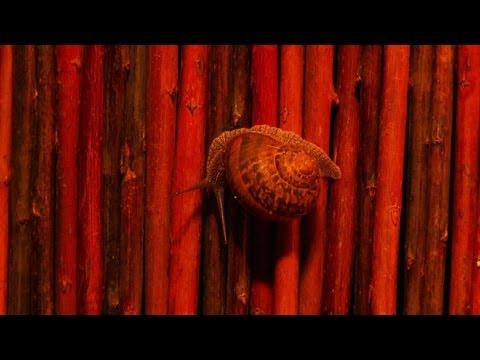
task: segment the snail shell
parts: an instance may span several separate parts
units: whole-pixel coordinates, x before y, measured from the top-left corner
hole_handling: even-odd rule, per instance
[[[222,225],[225,239],[226,233],[223,210],[223,196],[225,184],[227,182],[235,197],[244,207],[266,219],[276,221],[283,221],[302,216],[306,214],[314,207],[320,187],[320,177],[327,176],[336,179],[341,177],[340,169],[328,156],[323,150],[294,133],[265,125],[259,125],[249,129],[243,128],[225,132],[215,138],[210,147],[207,161],[206,178],[199,183],[181,192],[184,192],[205,187],[212,188],[216,196],[221,214]]]
[[[228,184],[232,192],[242,205],[266,219],[280,221],[304,215],[311,210],[318,195],[320,180],[320,170],[314,158],[296,145],[284,144],[269,136],[261,133],[247,132],[232,139],[227,146],[224,156],[225,173]]]

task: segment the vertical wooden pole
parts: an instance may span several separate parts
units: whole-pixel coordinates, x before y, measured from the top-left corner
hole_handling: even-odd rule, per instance
[[[9,205],[11,170],[12,122],[12,94],[13,86],[12,82],[13,70],[13,46],[9,45],[1,45],[0,48],[0,145],[0,315],[5,315],[7,312],[7,302],[8,294],[7,290],[8,270],[9,223]]]
[[[454,183],[453,196],[453,235],[452,244],[449,310],[450,314],[458,315],[469,314],[471,309],[472,266],[474,265],[474,248],[477,225],[477,202],[479,166],[480,97],[480,46],[476,45],[458,46],[457,90],[454,173],[453,178]]]
[[[278,79],[279,75],[278,62],[278,45],[253,45],[252,50],[252,66],[251,70],[252,88],[252,125],[259,125],[264,124],[272,126],[278,126],[278,98],[279,92]],[[273,264],[272,259],[274,234],[275,228],[273,223],[253,218],[251,243],[252,249],[252,262],[250,306],[250,313],[255,315],[272,314],[273,310]]]
[[[304,135],[305,139],[315,144],[328,153],[330,144],[330,127],[332,102],[337,98],[333,86],[333,73],[334,45],[306,45],[305,93],[304,118]],[[321,305],[327,243],[327,198],[329,182],[327,178],[322,178],[316,206],[311,213],[307,215],[303,223],[305,227],[305,234],[301,249],[301,262],[299,292],[299,314],[318,315],[321,311]]]
[[[473,262],[472,280],[471,291],[471,315],[480,315],[480,252],[480,219],[478,215],[480,213],[480,209],[478,208],[478,204],[480,204],[480,191],[478,191],[477,198],[477,219],[476,234],[474,247]]]
[[[126,87],[126,98],[121,140],[121,156],[120,171],[122,175],[121,192],[120,258],[120,268],[119,289],[121,313],[128,315],[138,315],[142,314],[143,266],[144,216],[145,212],[144,202],[145,192],[145,131],[146,103],[146,45],[130,45],[129,49],[130,55],[130,72]]]
[[[103,199],[102,224],[103,231],[104,267],[105,274],[104,278],[105,290],[104,313],[109,314],[120,314],[119,280],[120,276],[120,208],[121,186],[120,159],[120,136],[124,111],[126,81],[129,73],[130,65],[128,55],[128,45],[112,45],[105,48],[105,84],[106,88],[105,95],[105,116],[103,125],[102,162]]]
[[[339,99],[339,109],[335,124],[333,159],[342,170],[342,178],[331,184],[331,201],[328,213],[328,243],[325,282],[323,293],[323,312],[327,314],[345,314],[349,312],[350,304],[356,234],[355,230],[356,222],[356,202],[358,153],[360,136],[360,115],[359,100],[356,95],[359,78],[361,51],[361,46],[346,45],[339,48],[338,75],[338,85],[337,92]]]
[[[248,215],[234,199],[230,191],[227,191],[226,204],[227,214],[227,222],[231,225],[229,234],[228,249],[228,259],[226,297],[226,314],[244,315],[248,314],[248,310],[250,287],[249,248],[248,234],[249,222]],[[249,127],[250,113],[250,100],[249,84],[250,66],[250,47],[243,45],[233,47],[233,57],[232,62],[234,71],[232,75],[232,105],[230,118],[232,127]]]
[[[199,182],[204,174],[205,156],[205,135],[207,108],[208,71],[209,47],[201,45],[187,45],[182,47],[180,78],[180,94],[178,108],[177,129],[177,136],[175,150],[174,175],[174,191],[179,191]],[[202,218],[202,192],[194,191],[172,198],[172,235],[169,270],[169,291],[168,314],[196,314],[198,310],[198,299]]]
[[[370,310],[370,287],[372,267],[372,258],[374,217],[377,183],[378,132],[381,93],[382,59],[382,45],[368,45],[363,48],[362,59],[360,105],[360,130],[359,177],[358,202],[359,206],[358,223],[358,237],[356,249],[355,288],[354,310],[355,314],[367,315]]]
[[[405,45],[389,45],[384,48],[384,61],[383,84],[380,118],[377,196],[376,202],[371,289],[371,313],[376,314],[395,314],[396,306],[397,274],[402,196],[403,172],[406,128],[407,118],[407,99],[410,47]]]
[[[202,271],[202,313],[209,315],[225,315],[226,298],[227,250],[225,246],[220,222],[219,213],[215,199],[210,193],[205,208],[204,217]],[[224,45],[211,46],[209,70],[209,101],[208,116],[210,120],[207,124],[206,133],[206,152],[214,138],[226,130],[229,115],[230,95],[230,80],[232,53],[233,46]]]
[[[82,89],[81,122],[80,127],[79,180],[79,218],[78,283],[79,289],[78,307],[79,314],[101,314],[103,297],[102,222],[101,202],[102,180],[102,139],[104,99],[104,46],[100,45],[87,46],[85,53],[84,70]]]
[[[163,46],[149,46],[147,101],[146,142],[146,180],[145,257],[145,313],[163,315],[167,313],[168,297],[168,267],[170,246],[171,224],[170,225],[171,211],[174,155],[177,106],[178,78],[178,45],[167,45]]]
[[[279,223],[277,228],[278,232],[275,247],[274,282],[274,313],[285,315],[298,314],[299,263],[300,247],[300,219],[285,223]],[[302,135],[303,127],[303,102],[305,58],[305,47],[298,45],[286,45],[281,47],[280,90],[279,110],[280,116],[280,128]]]
[[[428,166],[428,181],[429,187],[427,202],[429,213],[427,224],[426,247],[425,284],[422,304],[422,314],[434,314],[438,315],[444,313],[444,291],[447,241],[449,237],[448,233],[450,201],[451,151],[452,136],[454,79],[454,53],[455,47],[450,45],[437,45],[435,51],[434,76],[431,111],[431,131],[430,136],[431,142]]]
[[[430,119],[434,57],[434,49],[432,45],[417,45],[412,47],[410,74],[410,81],[412,89],[409,111],[409,117],[406,161],[407,165],[406,170],[405,239],[405,279],[404,312],[408,314],[421,314],[422,310],[425,259],[426,255],[426,224],[428,219],[427,196],[428,156],[430,141]]]
[[[8,314],[31,314],[30,300],[31,274],[30,263],[32,246],[31,231],[32,222],[31,213],[31,195],[33,144],[35,138],[33,116],[36,96],[35,81],[35,47],[28,45],[23,46],[15,46],[13,64],[13,133],[12,156],[12,169],[10,205],[11,210],[10,227],[8,295]]]
[[[56,80],[55,47],[51,45],[39,45],[36,49],[36,63],[37,101],[34,116],[37,137],[35,149],[33,156],[32,172],[34,177],[32,193],[32,213],[33,217],[32,230],[32,237],[34,254],[31,258],[32,280],[31,298],[32,304],[32,311],[37,314],[52,314],[54,310],[54,185],[55,122],[57,115],[56,90]]]
[[[56,301],[55,308],[58,315],[73,315],[77,313],[77,275],[78,217],[77,205],[78,197],[78,162],[80,110],[80,95],[82,75],[83,45],[59,45],[57,48],[58,110],[57,135],[58,139],[57,152],[56,195],[56,245],[55,250],[56,264],[56,285],[55,289]]]

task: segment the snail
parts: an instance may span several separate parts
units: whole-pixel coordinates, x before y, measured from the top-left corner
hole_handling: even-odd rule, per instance
[[[227,183],[234,196],[244,208],[267,220],[276,221],[285,221],[300,217],[308,213],[314,207],[320,188],[320,176],[326,176],[338,180],[341,176],[340,169],[323,150],[292,132],[265,125],[258,125],[250,128],[241,128],[224,132],[214,139],[209,148],[206,169],[206,177],[198,183],[182,191],[176,193],[177,195],[197,189],[208,188],[213,190],[219,209],[224,241],[227,241],[224,211],[224,188]]]

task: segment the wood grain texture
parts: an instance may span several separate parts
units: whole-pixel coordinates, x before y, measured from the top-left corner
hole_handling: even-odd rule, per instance
[[[36,143],[34,152],[32,172],[34,179],[32,191],[32,213],[33,217],[32,230],[33,250],[34,254],[31,259],[32,283],[31,297],[33,314],[52,315],[54,311],[54,186],[55,126],[57,118],[56,70],[55,47],[51,45],[39,45],[36,49],[36,76],[37,100],[34,115],[34,120],[36,128]]]
[[[279,49],[277,45],[252,45],[251,81],[252,91],[252,125],[264,125],[277,126],[278,122],[279,71],[278,66]],[[261,315],[273,314],[273,266],[272,257],[275,228],[273,223],[253,218],[251,240],[252,252],[250,306],[250,314]]]
[[[334,90],[333,81],[334,46],[330,45],[306,45],[304,122],[304,138],[318,146],[328,153],[330,145],[330,127],[332,103],[336,97]],[[301,246],[299,292],[299,313],[307,315],[320,315],[323,288],[327,241],[327,199],[329,182],[327,178],[321,178],[320,189],[316,203],[316,207],[303,219],[304,233]]]
[[[435,51],[434,80],[431,110],[431,131],[430,136],[431,142],[428,165],[428,178],[429,190],[427,199],[429,214],[427,224],[426,247],[425,282],[422,306],[422,314],[433,314],[438,315],[444,313],[444,304],[447,244],[449,236],[450,184],[451,168],[451,158],[452,130],[454,107],[454,69],[455,47],[450,45],[437,45]]]
[[[371,313],[376,314],[396,314],[396,309],[399,240],[401,222],[400,220],[402,201],[403,170],[407,117],[407,101],[410,47],[406,45],[390,45],[384,47],[384,60],[383,83],[380,117],[377,194],[375,213],[375,220],[371,290]]]
[[[279,223],[277,227],[277,237],[275,245],[274,272],[274,296],[273,309],[275,315],[291,315],[298,314],[299,263],[300,249],[300,219],[296,219],[289,222]],[[283,45],[280,50],[281,64],[280,68],[279,125],[280,129],[291,131],[301,135],[303,131],[303,103],[305,56],[305,47],[300,45]]]
[[[353,271],[355,242],[357,237],[356,232],[356,198],[358,173],[357,169],[360,134],[360,111],[359,100],[356,95],[359,78],[361,51],[361,46],[346,45],[339,47],[338,56],[338,79],[337,92],[339,100],[339,108],[335,122],[333,159],[342,171],[342,178],[331,184],[330,205],[327,218],[328,224],[328,242],[325,284],[323,291],[323,312],[327,314],[347,314],[350,309],[351,288]]]
[[[249,224],[249,215],[227,191],[226,203],[227,213],[227,223],[231,224],[229,235],[228,248],[227,280],[226,291],[226,314],[243,315],[248,314],[248,309],[250,293],[250,263]],[[231,92],[232,99],[230,111],[230,118],[229,125],[232,127],[249,127],[249,122],[251,118],[250,105],[249,77],[250,73],[250,59],[251,47],[243,45],[233,46],[233,54],[232,63],[234,71],[231,80],[232,81]]]
[[[423,300],[424,271],[426,252],[426,224],[428,217],[427,198],[428,155],[430,140],[431,101],[434,57],[434,47],[430,45],[418,45],[412,47],[410,72],[411,96],[410,100],[406,162],[406,182],[405,187],[406,191],[405,218],[405,279],[404,312],[408,314],[420,314]]]
[[[120,255],[120,266],[119,289],[121,313],[127,315],[138,315],[142,313],[142,306],[144,254],[143,250],[144,236],[145,192],[145,128],[146,106],[146,47],[142,45],[129,45],[130,70],[126,87],[126,96],[124,116],[122,124],[121,137],[121,147],[120,170],[122,175],[121,190]]]
[[[181,60],[177,125],[177,134],[175,152],[174,179],[174,192],[184,189],[200,181],[203,177],[205,166],[205,137],[206,119],[208,107],[207,100],[209,52],[209,47],[200,45],[186,45],[181,48]],[[168,314],[196,314],[198,310],[198,299],[202,218],[202,194],[198,191],[183,194],[172,199],[172,234],[169,271],[169,291]]]
[[[358,200],[359,204],[358,225],[358,237],[356,249],[355,285],[354,294],[354,313],[364,315],[369,314],[370,308],[370,287],[372,267],[372,258],[375,204],[376,199],[377,175],[378,136],[382,75],[382,45],[368,45],[363,47],[361,68],[360,115],[360,131],[359,176]]]
[[[13,72],[13,132],[12,155],[12,169],[10,205],[11,209],[10,228],[9,263],[8,290],[8,314],[31,314],[31,270],[30,261],[32,254],[32,240],[31,235],[32,221],[31,206],[32,202],[31,191],[32,174],[33,142],[35,138],[34,113],[34,106],[36,97],[35,80],[35,46],[26,45],[14,47]]]
[[[202,275],[202,313],[209,315],[225,314],[226,300],[227,252],[222,233],[219,211],[213,195],[209,192],[204,214]],[[210,54],[209,75],[209,113],[208,118],[212,119],[207,123],[206,138],[207,151],[214,138],[221,134],[227,127],[231,101],[231,75],[233,51],[233,46],[227,45],[211,46]]]
[[[9,207],[11,168],[12,142],[12,118],[13,86],[12,82],[13,74],[13,46],[9,45],[1,45],[0,50],[0,89],[0,315],[4,315],[7,313],[8,295],[7,287],[8,275],[8,257],[9,235]]]
[[[178,45],[155,46],[149,46],[147,93],[146,148],[146,185],[145,244],[145,313],[150,314],[163,315],[167,313],[168,297],[168,269],[170,245],[171,223],[171,210],[175,137],[177,109],[178,77]]]
[[[77,205],[78,197],[78,163],[80,108],[80,99],[82,75],[83,45],[59,45],[56,50],[57,54],[58,106],[58,120],[56,128],[58,139],[56,165],[56,225],[55,268],[56,272],[55,283],[55,312],[60,315],[75,315],[77,311],[77,277],[78,211]]]
[[[480,129],[480,46],[476,45],[458,46],[457,91],[456,118],[455,127],[455,146],[453,183],[453,236],[452,241],[449,313],[453,315],[462,315],[471,313],[472,268],[474,264],[474,252],[477,224],[477,208],[479,149],[478,136]]]
[[[124,115],[126,83],[129,73],[130,63],[127,45],[113,45],[105,47],[105,85],[107,90],[105,94],[105,116],[103,120],[102,165],[102,208],[102,219],[103,223],[102,227],[104,258],[103,256],[105,274],[104,278],[105,296],[103,304],[105,313],[118,315],[120,311],[120,296],[119,292],[120,272],[120,217],[121,179],[120,166],[121,138],[122,120]]]
[[[92,45],[85,48],[84,69],[84,75],[82,85],[81,121],[80,126],[79,181],[79,237],[78,260],[78,310],[79,314],[95,315],[102,313],[103,290],[103,278],[102,210],[102,140],[104,108],[104,45]]]

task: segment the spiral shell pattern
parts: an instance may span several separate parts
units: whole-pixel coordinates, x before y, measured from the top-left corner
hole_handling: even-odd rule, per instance
[[[317,160],[300,146],[294,143],[284,143],[269,135],[256,132],[243,132],[231,139],[226,147],[223,158],[227,182],[234,195],[240,203],[262,217],[276,221],[287,220],[304,215],[309,212],[314,205],[319,192],[320,180],[322,173]]]

